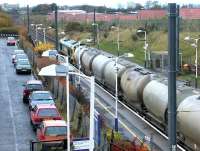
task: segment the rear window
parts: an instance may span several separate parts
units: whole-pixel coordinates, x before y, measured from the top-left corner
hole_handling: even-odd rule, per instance
[[[67,127],[65,126],[50,126],[46,128],[45,135],[50,136],[60,136],[58,135],[62,136],[67,134]]]
[[[33,93],[32,96],[33,99],[40,100],[52,100],[51,94],[49,93]]]
[[[15,38],[13,37],[8,37],[8,40],[15,40]]]
[[[39,109],[38,116],[44,117],[42,116],[49,117],[54,117],[59,116],[57,111],[55,110],[57,109]]]
[[[42,90],[43,88],[44,87],[40,84],[28,84],[27,87],[27,89],[32,90]]]

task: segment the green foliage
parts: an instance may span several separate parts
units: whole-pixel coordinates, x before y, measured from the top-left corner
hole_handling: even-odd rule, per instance
[[[68,22],[65,27],[65,31],[67,32],[74,31],[83,32],[84,31],[91,32],[92,30],[92,25],[90,24],[81,23],[77,22]]]
[[[17,34],[20,32],[17,30],[20,30],[16,27],[2,27],[4,28],[0,28],[0,33],[3,34]]]
[[[51,5],[47,4],[40,4],[32,8],[32,13],[37,14],[41,14],[46,15],[50,12],[54,11],[55,9],[56,4],[54,3],[50,4]]]
[[[3,27],[11,27],[13,24],[11,18],[11,17],[6,14],[2,12],[0,12],[0,28]]]
[[[131,37],[133,41],[137,41],[138,39],[137,35],[134,33],[131,35]]]

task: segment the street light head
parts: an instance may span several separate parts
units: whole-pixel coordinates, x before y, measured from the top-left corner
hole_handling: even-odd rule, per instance
[[[98,24],[96,23],[92,23],[92,26],[98,26]]]
[[[190,39],[189,35],[188,37],[187,35],[184,39],[185,41],[189,41]]]
[[[192,43],[191,46],[196,48],[198,46],[194,43]]]
[[[137,30],[137,33],[146,32],[145,30],[139,30],[141,29]]]

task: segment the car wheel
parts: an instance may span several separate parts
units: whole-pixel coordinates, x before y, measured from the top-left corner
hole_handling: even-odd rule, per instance
[[[23,103],[27,103],[26,99],[23,97]]]
[[[19,70],[16,69],[16,74],[19,74]]]

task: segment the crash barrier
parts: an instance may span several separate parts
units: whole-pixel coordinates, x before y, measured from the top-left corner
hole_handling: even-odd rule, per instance
[[[58,140],[54,141],[55,140],[49,141],[38,141],[30,140],[30,151],[50,151],[48,150],[55,151],[67,151],[67,140],[61,141],[56,141]]]
[[[19,35],[17,34],[6,34],[0,33],[0,37],[19,37]]]

